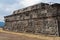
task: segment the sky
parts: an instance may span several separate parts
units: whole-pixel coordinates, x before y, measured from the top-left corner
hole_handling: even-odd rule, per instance
[[[4,16],[7,16],[12,14],[14,10],[22,9],[23,8],[36,4],[43,2],[46,3],[52,2],[53,3],[60,3],[60,0],[0,0],[0,22],[4,22]]]

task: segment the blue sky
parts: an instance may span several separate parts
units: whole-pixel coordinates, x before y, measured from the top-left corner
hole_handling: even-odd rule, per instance
[[[50,3],[48,2],[60,3],[60,0],[0,0],[0,21],[4,22],[4,16],[11,15],[12,14],[14,10],[16,10],[26,7],[36,4],[41,2]]]

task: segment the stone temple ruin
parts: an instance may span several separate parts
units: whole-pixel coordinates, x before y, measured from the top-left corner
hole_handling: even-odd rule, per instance
[[[6,30],[18,32],[22,32],[26,33],[24,32],[28,33],[39,34],[43,34],[56,36],[60,36],[60,4],[56,3],[52,4],[44,3],[41,3],[28,7],[14,11],[12,15],[7,16],[3,17],[5,18],[5,27],[2,29]]]

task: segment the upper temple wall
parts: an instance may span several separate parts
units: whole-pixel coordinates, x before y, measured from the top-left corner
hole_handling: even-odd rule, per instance
[[[35,9],[39,9],[43,7],[43,6],[48,7],[49,4],[45,3],[42,3],[38,4],[28,7],[21,9],[14,11],[13,14],[24,13],[22,12],[30,11]]]
[[[28,7],[21,9],[14,11],[13,14],[17,14],[22,13],[28,11],[35,10],[36,9],[40,9],[44,7],[47,9],[51,7],[54,8],[55,7],[60,7],[60,4],[56,3],[49,5],[51,4],[45,3],[41,3]],[[52,7],[52,6],[53,6],[54,7]]]
[[[12,15],[6,16],[4,17],[9,17],[14,15],[17,14],[24,13],[35,10],[35,9],[40,10],[40,12],[44,12],[44,11],[48,13],[45,15],[50,15],[51,14],[55,15],[58,14],[59,16],[60,14],[60,4],[56,3],[55,3],[51,5],[47,3],[41,3],[28,7],[21,9],[14,11]],[[45,9],[44,10],[44,8],[45,8]],[[43,11],[41,11],[41,10],[42,10]],[[56,14],[55,14],[55,13],[56,13]]]

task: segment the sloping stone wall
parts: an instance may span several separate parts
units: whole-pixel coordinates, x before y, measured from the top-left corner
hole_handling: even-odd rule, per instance
[[[18,32],[24,32],[37,34],[41,34],[52,35],[59,36],[59,27],[57,26],[60,26],[59,24],[60,22],[59,19],[60,17],[58,17],[57,12],[60,12],[56,10],[59,10],[57,8],[47,4],[42,3],[44,4],[42,5],[43,4],[32,6],[30,7],[32,8],[28,7],[28,8],[15,11],[14,11],[12,15],[8,16],[5,17],[5,25],[4,29],[7,30]],[[59,23],[58,23],[58,22],[59,22]]]

